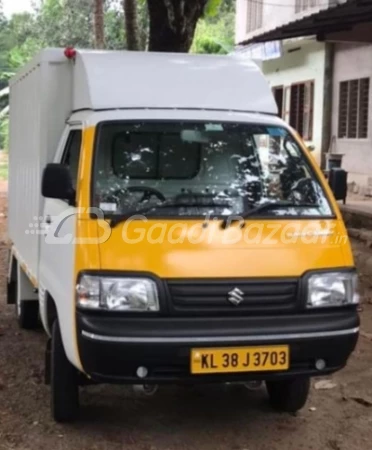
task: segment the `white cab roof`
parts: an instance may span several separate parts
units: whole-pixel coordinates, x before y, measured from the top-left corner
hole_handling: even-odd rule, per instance
[[[98,110],[130,108],[164,108],[225,110],[277,114],[277,107],[270,88],[258,66],[252,61],[241,55],[203,55],[174,53],[162,53],[119,51],[99,51],[77,50],[75,62],[66,60],[63,49],[45,49],[37,56],[13,78],[12,83],[15,83],[34,67],[43,63],[54,66],[69,64],[73,73],[72,82],[73,86],[72,111],[85,109]]]
[[[263,75],[254,62],[248,59],[231,55],[226,56],[138,52],[122,51],[118,52],[100,51],[79,51],[76,57],[74,110],[83,108],[96,109],[135,108],[179,108],[216,109],[257,112],[273,114],[277,114],[277,107],[272,95],[271,90]]]

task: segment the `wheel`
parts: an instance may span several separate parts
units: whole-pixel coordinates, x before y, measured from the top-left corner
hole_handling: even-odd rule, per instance
[[[288,380],[272,381],[267,381],[266,384],[270,402],[273,408],[279,411],[293,413],[301,409],[305,404],[307,400],[310,388],[310,378],[296,378]]]
[[[79,408],[79,392],[78,373],[74,366],[67,359],[63,345],[59,324],[55,321],[52,329],[51,352],[51,364],[50,368],[51,386],[51,409],[54,420],[62,423],[71,422],[75,420],[78,414]]]
[[[16,291],[16,299],[15,303],[16,315],[20,329],[36,329],[39,325],[39,307],[38,300],[21,300],[21,298],[18,280],[14,281],[8,284],[15,283],[14,288]],[[12,287],[8,285],[8,292],[12,293]]]

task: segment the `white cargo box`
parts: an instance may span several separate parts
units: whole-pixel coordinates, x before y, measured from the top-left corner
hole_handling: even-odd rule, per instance
[[[37,278],[39,253],[39,238],[38,231],[39,217],[43,212],[43,202],[40,194],[42,170],[46,163],[52,161],[67,118],[71,111],[72,94],[71,71],[62,51],[44,51],[18,73],[10,82],[10,140],[9,163],[9,221],[8,225],[10,238],[15,245],[18,259],[25,263],[32,276]]]
[[[269,87],[258,67],[243,56],[216,56],[156,53],[88,51],[78,51],[74,60],[67,60],[62,49],[48,49],[43,51],[18,73],[10,82],[10,160],[9,183],[9,235],[15,246],[18,258],[25,262],[30,274],[38,280],[39,238],[37,226],[42,215],[44,202],[40,194],[41,177],[44,166],[53,160],[66,121],[73,111],[87,110],[138,109],[183,109],[240,111],[276,114],[277,108]],[[153,115],[159,119],[159,112]]]

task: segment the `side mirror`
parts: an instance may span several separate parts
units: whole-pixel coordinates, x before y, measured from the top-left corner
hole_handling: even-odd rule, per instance
[[[41,186],[42,195],[47,198],[52,198],[64,200],[68,201],[70,205],[74,205],[76,192],[73,186],[72,180],[69,168],[65,165],[56,163],[49,163],[45,168],[43,172],[42,181],[42,188]]]
[[[345,205],[347,194],[347,172],[340,168],[334,168],[329,171],[328,181],[333,193],[336,200],[342,200]]]
[[[315,146],[313,145],[308,145],[307,147],[310,152],[313,152],[315,150]]]

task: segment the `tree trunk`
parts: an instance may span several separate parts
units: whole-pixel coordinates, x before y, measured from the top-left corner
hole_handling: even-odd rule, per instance
[[[104,0],[94,0],[94,26],[95,44],[95,48],[100,49],[105,49],[104,24]]]
[[[196,27],[198,21],[202,16],[208,0],[147,0],[149,11],[150,22],[149,41],[149,51],[172,52],[188,52],[191,47]]]
[[[137,10],[137,3],[136,5],[137,0],[123,0],[123,4],[125,24],[125,28],[127,47],[128,50],[139,50],[138,33]]]

